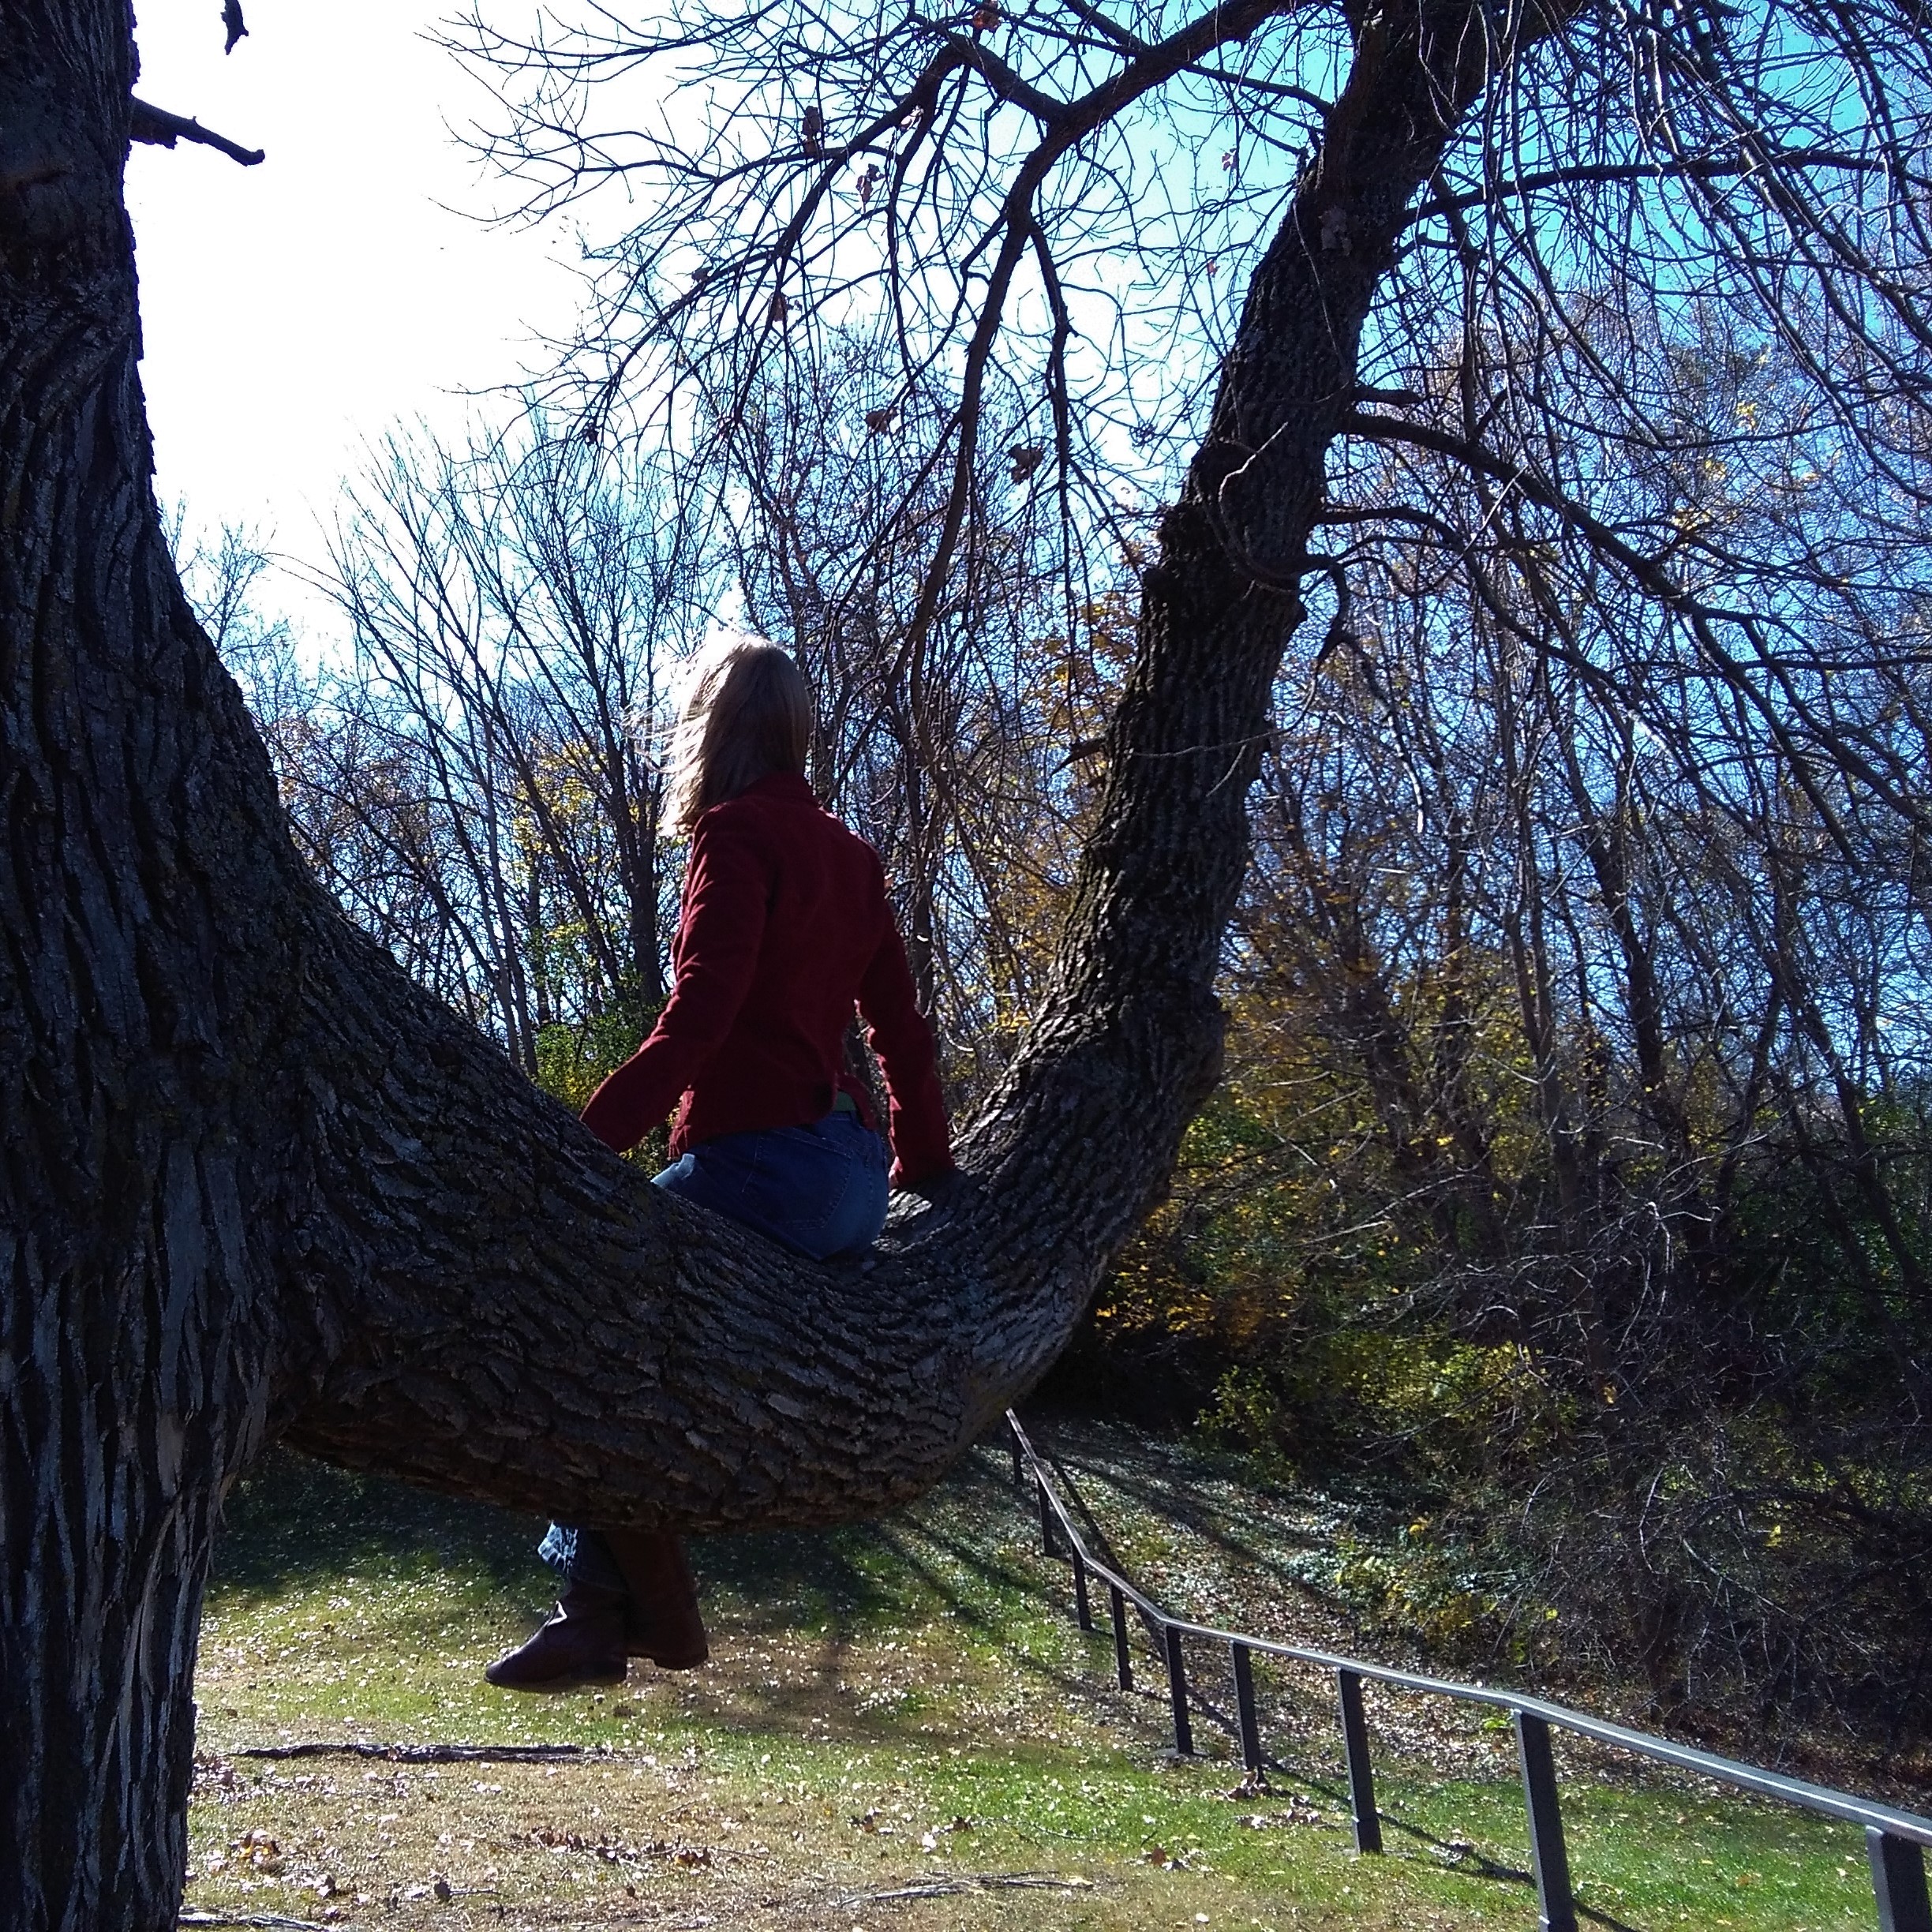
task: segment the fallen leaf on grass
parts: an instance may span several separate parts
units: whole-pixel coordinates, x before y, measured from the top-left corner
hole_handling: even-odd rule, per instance
[[[1333,1822],[1302,1794],[1296,1793],[1290,1798],[1286,1808],[1271,1813],[1256,1813],[1243,1816],[1237,1821],[1238,1827],[1256,1831],[1290,1825],[1324,1826]]]
[[[244,1794],[242,1784],[230,1762],[216,1754],[197,1753],[193,1760],[193,1795],[199,1799],[213,1796],[221,1802],[231,1802]]]

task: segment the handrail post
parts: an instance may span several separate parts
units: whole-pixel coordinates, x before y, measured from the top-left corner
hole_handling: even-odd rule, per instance
[[[1878,1826],[1867,1826],[1866,1837],[1877,1905],[1879,1932],[1932,1932],[1932,1900],[1929,1899],[1923,1849],[1918,1844],[1885,1833]]]
[[[1531,1859],[1539,1898],[1539,1932],[1578,1932],[1548,1725],[1544,1719],[1519,1709],[1513,1714],[1528,1817]]]
[[[1383,1850],[1359,1673],[1340,1668],[1336,1673],[1345,1754],[1353,1814],[1356,1848],[1361,1854],[1380,1854]]]
[[[1248,1645],[1231,1641],[1230,1647],[1236,1697],[1240,1736],[1245,1767],[1251,1773],[1260,1773],[1263,1768],[1258,1721],[1255,1701],[1251,1654]]]
[[[1123,1592],[1118,1586],[1109,1584],[1118,1688],[1127,1691],[1133,1689],[1133,1678],[1129,1646],[1125,1604]]]
[[[1178,1754],[1193,1755],[1193,1744],[1181,1633],[1178,1625],[1166,1622],[1163,1627],[1176,1751]]]
[[[1071,1552],[1078,1627],[1083,1631],[1091,1631],[1094,1628],[1088,1586],[1086,1562],[1080,1549],[1076,1545]]]
[[[1021,1447],[1017,1432],[1013,1432],[1009,1443],[1012,1462],[1012,1485],[1017,1490],[1024,1488],[1024,1477]]]
[[[1037,1477],[1039,1518],[1043,1554],[1047,1559],[1054,1559],[1058,1554],[1054,1532],[1053,1514],[1049,1492],[1044,1476]]]

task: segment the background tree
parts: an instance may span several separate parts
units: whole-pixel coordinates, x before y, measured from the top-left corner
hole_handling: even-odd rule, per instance
[[[717,435],[714,462],[734,505],[728,553],[748,621],[793,650],[811,676],[822,717],[812,773],[822,796],[879,848],[894,886],[915,979],[960,1074],[997,1071],[985,1054],[994,983],[1010,979],[1034,934],[1012,916],[1014,883],[1051,861],[1067,803],[1065,773],[1073,732],[1066,683],[1083,630],[1070,632],[1056,563],[1057,526],[1009,455],[983,451],[944,597],[922,617],[921,592],[945,531],[947,490],[924,470],[925,434],[941,411],[931,394],[911,395],[886,411],[866,406],[881,387],[882,349],[867,335],[833,334],[820,354],[756,363],[736,391],[732,428]]]
[[[1326,515],[1349,543],[1350,605],[1302,661],[1255,800],[1259,851],[1237,926],[1235,1074],[1184,1165],[1180,1198],[1108,1309],[1112,1346],[1193,1353],[1192,1383],[1235,1433],[1312,1458],[1377,1466],[1399,1492],[1401,1548],[1349,1572],[1358,1602],[1494,1665],[1642,1669],[1673,1715],[1726,1702],[1803,1721],[1824,1706],[1896,1737],[1923,1721],[1922,1556],[1932,1541],[1923,1398],[1927,1151],[1919,957],[1923,891],[1869,789],[1796,762],[1663,625],[1524,506],[1475,485],[1455,460],[1408,441],[1350,477]],[[1738,474],[1788,429],[1791,395],[1769,352],[1743,356],[1720,337],[1672,356],[1653,388],[1703,429],[1702,528],[1747,529],[1765,503],[1846,522],[1780,459],[1770,485],[1717,495],[1711,474]],[[1889,691],[1918,680],[1916,622],[1892,619],[1880,648],[1803,646],[1839,719],[1896,720]]]
[[[658,758],[678,665],[711,625],[729,616],[785,641],[812,676],[821,718],[811,766],[819,793],[884,856],[922,991],[961,1076],[996,1071],[1012,1048],[987,1058],[995,1002],[1028,952],[1035,979],[1047,934],[1039,919],[1013,920],[1015,880],[1065,865],[1071,657],[1055,576],[1009,458],[983,464],[984,510],[942,605],[916,665],[903,646],[945,504],[939,489],[907,501],[897,424],[869,425],[850,405],[875,361],[861,340],[825,369],[799,364],[744,390],[732,436],[699,436],[682,470],[626,463],[530,412],[458,455],[425,436],[395,437],[350,496],[325,581],[350,624],[350,652],[302,686],[304,738],[278,766],[301,849],[339,903],[419,981],[493,1036],[551,1091],[574,1099],[634,1046],[662,995],[676,861],[657,822]],[[215,635],[275,630],[219,578],[197,552],[183,560]],[[259,693],[271,747],[289,737],[280,684]],[[210,555],[254,555],[230,532]]]
[[[705,590],[702,563],[650,467],[548,432],[535,416],[455,453],[426,436],[391,438],[373,474],[350,489],[327,582],[349,625],[353,657],[329,685],[335,715],[310,754],[294,815],[312,864],[343,906],[425,984],[496,1038],[531,1076],[547,1069],[571,1091],[636,1043],[664,996],[665,923],[670,903],[661,856],[660,738],[666,722],[668,668]]]

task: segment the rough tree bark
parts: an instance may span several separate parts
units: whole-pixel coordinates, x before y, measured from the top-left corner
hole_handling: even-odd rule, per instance
[[[262,749],[175,582],[152,501],[130,235],[121,198],[133,66],[125,0],[0,0],[0,1155],[7,1300],[0,1350],[0,1506],[7,1547],[0,1650],[0,1922],[13,1929],[171,1926],[182,1876],[196,1635],[212,1534],[223,1493],[270,1439],[446,1490],[590,1521],[717,1528],[862,1516],[918,1492],[1050,1364],[1101,1274],[1167,1176],[1183,1127],[1215,1079],[1222,1028],[1211,984],[1246,849],[1245,809],[1330,441],[1348,410],[1358,333],[1407,203],[1486,76],[1467,5],[1364,24],[1354,76],[1253,287],[1205,446],[1149,576],[1137,658],[1112,729],[1106,803],[1080,876],[1049,1012],[961,1150],[971,1181],[942,1208],[905,1204],[867,1271],[811,1268],[646,1186],[346,924],[293,856]]]

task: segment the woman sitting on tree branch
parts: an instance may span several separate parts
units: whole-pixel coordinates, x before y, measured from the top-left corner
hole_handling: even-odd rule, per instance
[[[775,646],[740,637],[707,652],[697,666],[673,741],[670,822],[691,837],[669,999],[638,1052],[604,1081],[583,1110],[583,1121],[615,1151],[630,1150],[680,1100],[661,1185],[815,1260],[856,1259],[883,1226],[889,1186],[923,1186],[949,1171],[952,1161],[930,1027],[919,1012],[877,853],[820,807],[803,774],[813,728],[811,699],[798,666]],[[489,1680],[504,1687],[550,1691],[623,1680],[631,1655],[675,1670],[703,1663],[709,1650],[681,1541],[674,1533],[552,1526],[540,1550],[567,1578],[556,1613],[526,1643],[489,1668]],[[856,1005],[868,1024],[889,1095],[892,1172],[863,1083],[845,1068],[844,1043]]]

